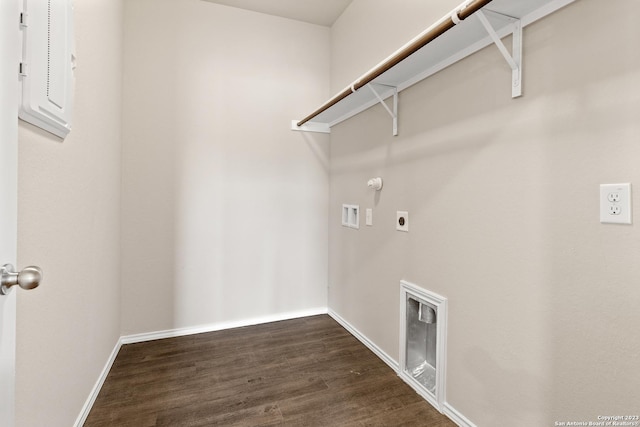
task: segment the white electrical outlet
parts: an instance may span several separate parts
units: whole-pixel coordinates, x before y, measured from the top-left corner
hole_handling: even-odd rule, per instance
[[[631,205],[631,183],[622,183],[620,184],[604,184],[600,185],[600,222],[605,223],[632,224]]]
[[[397,211],[396,228],[397,231],[409,232],[409,216],[407,211]]]
[[[373,219],[372,210],[371,208],[367,208],[366,211],[366,225],[368,226],[372,226],[373,224]]]

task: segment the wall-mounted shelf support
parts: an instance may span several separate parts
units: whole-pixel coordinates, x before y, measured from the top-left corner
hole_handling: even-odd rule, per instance
[[[330,128],[329,124],[325,123],[317,122],[312,122],[310,121],[301,126],[297,126],[298,120],[292,120],[291,129],[297,131],[309,132],[322,133],[330,133]]]
[[[398,92],[397,87],[393,86],[389,86],[378,83],[373,83],[380,86],[384,86],[393,89],[393,112],[389,107],[382,97],[374,88],[370,82],[366,86],[370,89],[376,98],[389,114],[392,118],[393,122],[393,127],[392,132],[394,137],[398,135],[398,113],[397,115],[398,107]]]
[[[570,4],[576,0],[465,0],[461,4],[358,79],[335,95],[306,117],[291,124],[293,130],[330,132],[330,128],[376,105],[380,102],[394,119],[393,135],[397,135],[397,94],[402,91],[492,44],[496,45],[512,71],[511,85],[513,98],[522,96],[523,28]],[[510,53],[501,39],[512,34],[512,48]],[[394,95],[394,109],[383,101]],[[367,85],[371,90],[359,90]],[[479,18],[469,19],[475,13]]]
[[[490,11],[492,15],[501,17],[512,22],[513,27],[512,40],[512,53],[509,52],[482,10],[475,13],[478,18],[512,70],[512,97],[514,98],[522,96],[522,26],[520,20],[496,12]]]

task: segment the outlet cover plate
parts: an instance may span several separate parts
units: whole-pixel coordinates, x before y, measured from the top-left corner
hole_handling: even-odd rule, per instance
[[[622,183],[618,184],[600,184],[600,223],[628,224],[632,224],[631,205],[631,183]]]
[[[399,231],[408,232],[409,230],[409,215],[407,211],[397,211],[396,224],[396,230]]]

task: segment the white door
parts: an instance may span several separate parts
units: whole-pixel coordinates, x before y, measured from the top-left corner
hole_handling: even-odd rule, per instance
[[[17,120],[18,92],[19,30],[19,5],[17,0],[0,0],[0,266],[7,263],[16,264],[17,210]],[[15,347],[16,289],[5,295],[0,295],[0,426],[14,427],[15,422],[14,418],[15,396],[14,388],[15,380]]]

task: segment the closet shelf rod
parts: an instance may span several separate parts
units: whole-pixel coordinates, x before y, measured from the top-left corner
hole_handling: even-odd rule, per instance
[[[414,53],[454,27],[461,21],[467,18],[493,1],[491,0],[473,0],[459,9],[452,12],[450,16],[444,18],[438,23],[428,29],[407,45],[395,53],[386,60],[355,81],[352,85],[346,88],[332,98],[308,116],[295,124],[299,127],[333,106],[348,96],[369,83]]]

